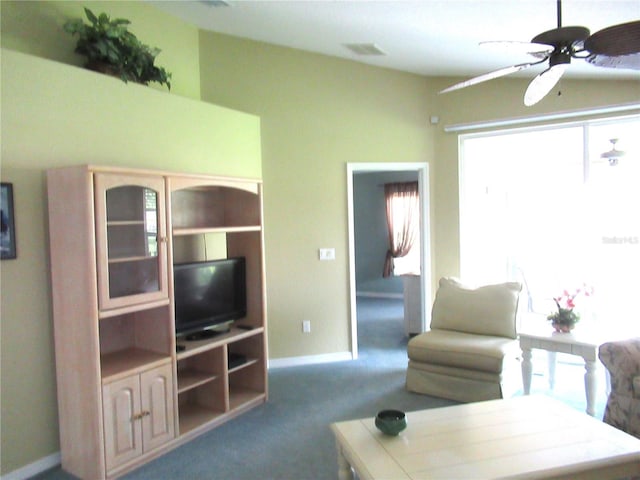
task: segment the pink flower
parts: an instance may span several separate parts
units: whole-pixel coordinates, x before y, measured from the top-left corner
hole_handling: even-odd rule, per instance
[[[558,297],[554,297],[553,300],[557,303],[558,308],[571,309],[575,308],[576,306],[575,300],[578,295],[582,293],[586,296],[591,296],[593,293],[593,287],[588,286],[585,284],[580,288],[576,289],[574,293],[569,293],[569,291],[565,289],[562,295]]]

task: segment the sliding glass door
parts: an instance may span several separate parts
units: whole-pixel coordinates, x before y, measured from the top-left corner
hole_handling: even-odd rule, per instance
[[[461,136],[460,180],[461,276],[465,281],[478,284],[515,280],[524,282],[523,308],[546,314],[553,310],[553,297],[586,284],[594,289],[595,295],[582,305],[584,322],[596,321],[626,325],[631,322],[636,306],[631,292],[640,285],[640,136],[640,116],[621,119]],[[616,148],[626,152],[615,167],[600,156],[612,148],[611,138],[619,139]]]

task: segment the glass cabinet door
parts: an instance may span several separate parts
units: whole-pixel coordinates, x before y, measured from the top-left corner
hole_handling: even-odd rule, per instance
[[[95,179],[96,230],[99,295],[99,309],[104,310],[168,298],[167,259],[164,179],[160,177],[128,176],[97,173]]]

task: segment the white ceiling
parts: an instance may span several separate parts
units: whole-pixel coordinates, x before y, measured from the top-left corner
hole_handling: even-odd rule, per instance
[[[529,41],[537,34],[557,27],[556,0],[426,0],[420,1],[390,0],[292,0],[226,0],[227,6],[215,6],[216,0],[184,0],[180,1],[148,0],[156,7],[202,29],[352,60],[383,67],[432,76],[473,76],[507,66],[532,60],[528,55],[499,51],[488,51],[477,44],[483,40],[508,40]],[[584,25],[593,33],[608,26],[640,19],[640,0],[563,0],[562,5],[562,26]],[[640,78],[640,71],[602,68],[574,59],[564,77],[599,78]],[[350,43],[372,43],[385,52],[385,56],[358,56],[343,46]],[[531,78],[546,68],[542,64],[523,71],[516,75]]]

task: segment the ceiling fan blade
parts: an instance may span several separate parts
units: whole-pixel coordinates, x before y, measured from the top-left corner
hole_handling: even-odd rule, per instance
[[[591,54],[585,58],[587,62],[600,67],[611,68],[618,68],[640,70],[640,53],[620,56],[609,56],[601,54]]]
[[[546,56],[545,59],[537,62],[532,62],[515,65],[483,74],[453,85],[439,92],[441,94],[464,88],[511,74],[542,62],[546,60]]]
[[[640,53],[640,20],[616,25],[601,30],[595,33],[586,39],[584,43],[584,48],[594,55],[619,56]]]
[[[542,43],[515,41],[485,41],[478,43],[481,47],[495,51],[507,52],[514,53],[529,54],[539,58],[547,56],[554,50],[554,46]]]
[[[566,63],[560,63],[552,66],[535,77],[530,83],[524,95],[524,104],[527,106],[531,106],[537,103],[549,93],[551,89],[555,86],[562,76],[568,64]]]
[[[585,40],[584,47],[589,53],[585,60],[593,65],[610,68],[624,68],[640,70],[640,20],[628,23],[616,25],[606,28],[595,33]]]

